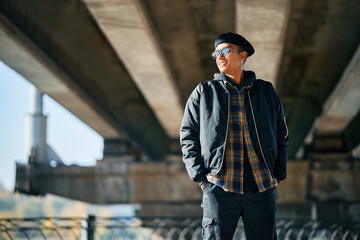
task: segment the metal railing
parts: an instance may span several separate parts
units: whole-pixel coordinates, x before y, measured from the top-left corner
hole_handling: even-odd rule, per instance
[[[194,240],[201,239],[201,219],[195,218],[145,218],[131,217],[107,218],[90,216],[87,218],[28,218],[22,219],[14,218],[0,219],[0,240],[17,239],[62,239],[69,240],[73,239],[80,240],[106,240],[110,239],[143,240]],[[291,240],[302,240],[306,239],[321,240],[360,240],[360,222],[328,222],[297,220],[289,220],[283,219],[277,221],[277,231],[278,239]],[[240,220],[234,239],[245,239],[243,227]]]
[[[87,225],[85,219],[81,218],[26,218],[22,219],[18,218],[8,218],[6,219],[0,219],[0,239],[67,239],[85,239],[81,237],[87,230]]]

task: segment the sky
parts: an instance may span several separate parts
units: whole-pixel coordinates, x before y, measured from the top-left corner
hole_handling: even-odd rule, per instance
[[[10,190],[14,190],[15,178],[15,162],[27,163],[27,156],[25,156],[25,119],[30,110],[29,98],[31,83],[0,61],[0,183]],[[103,138],[93,130],[45,94],[43,97],[43,111],[45,116],[47,116],[47,142],[55,151],[65,164],[76,164],[84,166],[94,165],[96,161],[102,159],[103,149]]]

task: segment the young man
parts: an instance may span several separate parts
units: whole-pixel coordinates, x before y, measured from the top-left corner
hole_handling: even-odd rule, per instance
[[[289,136],[281,102],[271,83],[257,79],[254,72],[243,70],[244,63],[255,51],[251,44],[240,35],[232,33],[219,34],[215,42],[215,50],[212,54],[221,73],[214,75],[214,80],[200,83],[192,93],[187,102],[180,131],[180,141],[182,148],[184,163],[191,179],[199,183],[203,191],[203,239],[214,239],[229,240],[233,238],[240,216],[242,217],[246,238],[252,240],[276,239],[275,212],[275,196],[274,191],[280,181],[286,178],[287,147]]]

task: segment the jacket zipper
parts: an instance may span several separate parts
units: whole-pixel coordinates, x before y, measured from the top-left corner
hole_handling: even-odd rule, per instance
[[[228,129],[229,121],[230,105],[230,95],[228,92],[228,107],[227,122],[226,132],[224,144],[224,149],[222,157],[222,161],[220,167],[216,173],[214,175],[218,174],[220,171],[222,167],[224,160],[225,150],[227,141]]]
[[[264,155],[262,147],[259,136],[258,132],[257,127],[256,121],[253,109],[251,98],[248,90],[248,96],[250,104],[252,114],[255,127],[255,129],[257,137],[261,152],[262,155],[266,166],[270,174],[271,178],[272,181],[272,175],[267,163],[267,161]]]

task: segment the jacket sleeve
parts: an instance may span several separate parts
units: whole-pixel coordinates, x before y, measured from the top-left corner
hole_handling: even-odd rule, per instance
[[[206,180],[206,170],[201,155],[201,148],[199,134],[200,136],[200,103],[201,85],[199,84],[192,93],[187,101],[181,126],[180,131],[180,142],[182,150],[183,156],[183,161],[185,164],[188,173],[191,179],[196,182],[200,183]]]
[[[274,177],[278,179],[280,181],[285,179],[286,177],[287,164],[288,154],[288,148],[289,134],[287,125],[282,104],[278,95],[274,89],[273,88],[275,99],[275,104],[277,120],[277,150],[278,154],[277,158],[275,162],[274,171]]]

